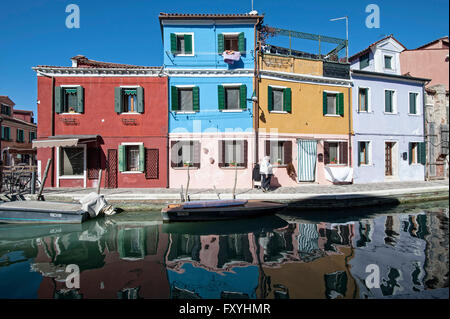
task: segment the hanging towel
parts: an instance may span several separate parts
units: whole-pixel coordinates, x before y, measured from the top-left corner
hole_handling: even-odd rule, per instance
[[[339,182],[351,182],[353,178],[353,169],[350,167],[346,167],[348,166],[342,167],[337,166],[335,167],[331,166],[327,166],[323,169],[325,170],[325,175],[326,179],[334,183]]]

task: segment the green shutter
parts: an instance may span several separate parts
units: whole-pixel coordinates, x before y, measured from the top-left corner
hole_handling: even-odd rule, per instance
[[[195,111],[199,111],[199,87],[197,86],[195,87],[193,87],[193,110]]]
[[[362,159],[361,156],[361,142],[357,142],[358,144],[358,166],[360,166],[362,161],[360,160]]]
[[[138,87],[136,88],[137,102],[137,112],[140,113],[144,113],[144,91],[143,87]]]
[[[323,115],[326,115],[327,113],[327,93],[325,92],[323,92]]]
[[[239,32],[238,39],[238,48],[239,52],[244,53],[245,51],[245,39],[244,34],[242,31],[240,34]]]
[[[338,115],[343,116],[344,116],[344,94],[342,93],[338,93],[337,95],[338,111]]]
[[[291,113],[292,107],[291,108],[292,101],[292,97],[291,88],[287,88],[283,90],[284,95],[283,98],[284,106],[283,104],[284,110],[285,111]]]
[[[145,149],[143,144],[142,144],[140,145],[139,146],[139,171],[144,172],[145,170]]]
[[[426,163],[426,143],[424,142],[422,142],[418,144],[418,155],[419,159],[418,162],[421,164],[425,165]]]
[[[54,100],[55,108],[55,112],[58,114],[63,112],[63,106],[64,100],[62,96],[64,90],[60,87],[55,87],[55,93]]]
[[[218,54],[222,54],[224,51],[224,35],[222,34],[217,34],[217,40],[218,50]]]
[[[192,47],[192,35],[188,34],[186,34],[184,35],[185,47],[185,54],[192,54],[193,50]]]
[[[84,90],[82,86],[78,86],[76,90],[77,90],[77,108],[76,112],[80,113],[84,113]]]
[[[120,87],[115,87],[115,112],[118,113],[122,113],[122,103],[123,105],[122,99],[123,99],[122,95],[122,91]]]
[[[173,33],[171,33],[170,36],[170,42],[171,50],[172,54],[176,54],[177,52],[177,39],[175,34]]]
[[[271,86],[268,86],[268,112],[273,111],[273,91]]]
[[[246,109],[247,105],[247,89],[246,85],[241,85],[240,88],[240,108],[242,109]]]
[[[392,112],[392,92],[388,90],[386,90],[385,93],[385,112]]]
[[[118,152],[119,171],[120,172],[124,172],[126,169],[126,157],[125,146],[123,145],[119,145]]]
[[[223,86],[222,85],[218,85],[218,104],[219,110],[224,110],[225,108],[225,90]]]
[[[412,143],[409,143],[409,153],[408,155],[409,165],[413,164],[412,163]]]
[[[409,93],[409,105],[410,105],[409,109],[409,113],[412,114],[416,114],[416,94],[414,93]]]
[[[174,111],[178,111],[179,109],[178,89],[176,86],[175,86],[171,86],[171,110]]]
[[[369,90],[368,88],[365,88],[365,107],[367,112],[369,112],[368,104],[368,100]]]

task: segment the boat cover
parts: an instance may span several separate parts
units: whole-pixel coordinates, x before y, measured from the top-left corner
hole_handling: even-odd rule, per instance
[[[114,209],[111,209],[111,205],[108,205],[103,195],[98,195],[96,192],[92,192],[80,200],[80,202],[84,211],[88,212],[91,218],[97,217],[99,214],[112,215],[115,213]]]
[[[183,208],[186,209],[196,208],[217,207],[223,207],[238,206],[242,206],[244,205],[249,201],[245,200],[211,200],[207,201],[194,201],[188,202],[183,204]]]

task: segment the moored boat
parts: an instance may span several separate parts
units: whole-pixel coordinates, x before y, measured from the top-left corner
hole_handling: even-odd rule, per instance
[[[288,206],[286,204],[268,201],[250,200],[212,200],[210,201],[196,201],[169,205],[161,211],[164,222],[179,221],[197,221],[220,220],[253,217],[276,213]]]

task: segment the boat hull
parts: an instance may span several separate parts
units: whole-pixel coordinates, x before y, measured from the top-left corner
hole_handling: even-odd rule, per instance
[[[288,205],[279,203],[264,201],[249,201],[245,205],[241,206],[219,207],[191,208],[185,209],[181,205],[178,207],[166,208],[162,210],[163,222],[184,221],[198,221],[221,220],[244,218],[249,218],[267,215],[270,214],[274,214],[285,208]]]

